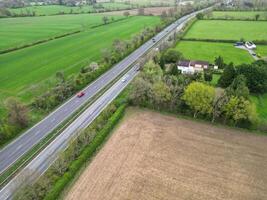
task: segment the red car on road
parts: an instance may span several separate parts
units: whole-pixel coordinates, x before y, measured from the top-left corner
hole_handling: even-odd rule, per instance
[[[83,92],[79,92],[77,95],[78,98],[80,98],[86,94]]]

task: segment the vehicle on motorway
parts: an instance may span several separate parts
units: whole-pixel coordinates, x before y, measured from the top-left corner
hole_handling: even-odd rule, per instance
[[[83,92],[79,92],[77,95],[78,98],[80,98],[84,96],[86,94]]]
[[[154,37],[152,40],[155,44],[156,41]]]

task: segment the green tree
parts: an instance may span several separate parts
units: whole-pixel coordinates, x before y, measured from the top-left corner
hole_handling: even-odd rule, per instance
[[[255,19],[257,22],[260,17],[260,15],[258,14],[255,15]]]
[[[242,97],[240,97],[232,96],[229,101],[224,107],[225,116],[228,120],[232,121],[236,124],[241,121],[243,120],[252,121],[255,117],[255,111],[253,108],[253,107],[249,101]]]
[[[212,87],[199,82],[193,82],[186,88],[184,94],[182,98],[185,102],[194,112],[194,117],[196,118],[198,113],[205,115],[207,114],[211,114],[212,112],[213,107],[212,104],[214,100],[215,96],[215,89]]]
[[[162,55],[165,62],[166,63],[176,63],[180,60],[181,60],[183,56],[182,57],[182,53],[174,49],[170,49]]]
[[[104,24],[107,24],[109,20],[107,16],[103,16],[102,20]]]
[[[230,64],[226,66],[223,73],[218,82],[220,86],[225,88],[229,86],[233,81],[236,76],[236,70],[232,63],[230,63]]]
[[[196,17],[198,20],[202,20],[204,18],[204,14],[202,13],[198,13],[196,16]]]
[[[157,106],[157,109],[164,107],[167,102],[170,101],[171,97],[170,89],[167,86],[163,81],[156,81],[152,86],[152,92],[154,104],[155,105]]]
[[[251,93],[265,93],[267,90],[267,63],[263,61],[257,61],[251,64],[244,64],[238,67],[237,69],[237,73],[245,76],[247,81],[247,85]]]
[[[213,74],[211,70],[205,70],[204,73],[204,80],[208,82],[211,82],[213,77]]]
[[[212,120],[212,122],[215,122],[216,119],[222,117],[224,107],[229,100],[229,98],[225,91],[224,90],[220,88],[216,88],[215,93],[215,97],[213,103]]]
[[[155,64],[151,59],[148,63],[147,62],[143,68],[143,72],[144,72],[145,79],[149,80],[151,83],[155,83],[154,82],[162,80],[163,76],[163,72],[159,65]]]
[[[225,65],[223,58],[224,57],[219,56],[217,58],[216,56],[214,63],[215,61],[215,65],[217,65],[219,69],[223,69]]]
[[[250,98],[249,97],[249,90],[246,84],[246,80],[245,76],[241,75],[238,75],[233,81],[230,86],[226,89],[227,94],[230,96],[244,97],[246,99]]]

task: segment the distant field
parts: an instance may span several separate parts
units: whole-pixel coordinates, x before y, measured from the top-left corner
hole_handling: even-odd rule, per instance
[[[12,47],[19,46],[25,44],[31,43],[35,41],[45,39],[47,38],[76,30],[87,29],[95,25],[103,24],[102,16],[96,15],[83,14],[85,15],[66,15],[60,16],[34,17],[27,17],[9,18],[5,18],[0,20],[0,27],[5,27],[0,29],[0,50],[6,49]],[[123,18],[120,16],[113,16],[114,20],[115,19]]]
[[[207,20],[199,20],[192,26],[184,38],[210,39],[235,40],[239,40],[243,38],[247,40],[266,40],[267,36],[267,22],[263,21],[239,21]]]
[[[267,57],[267,45],[257,45],[257,48],[256,52],[258,53],[263,57]]]
[[[260,16],[259,20],[267,19],[267,12],[261,11],[216,11],[212,12],[212,17],[215,18],[223,18],[240,19],[255,19],[255,17],[258,13]]]
[[[222,56],[225,62],[228,63],[233,62],[234,64],[249,63],[253,62],[253,58],[249,55],[247,51],[235,48],[232,44],[224,43],[199,42],[191,41],[182,41],[177,44],[176,49],[180,51],[187,59],[206,60],[210,62],[210,63],[214,63],[215,57]]]
[[[57,71],[63,71],[67,75],[77,72],[83,66],[92,61],[98,61],[101,55],[101,50],[110,47],[114,39],[126,39],[131,37],[131,35],[135,34],[145,27],[149,26],[153,26],[161,22],[159,17],[131,17],[129,19],[82,32],[77,34],[55,40],[42,44],[16,51],[6,54],[0,55],[0,61],[1,65],[0,70],[1,77],[0,78],[0,89],[1,97],[14,96],[14,95],[22,97],[25,101],[29,100],[29,92],[32,90],[25,91],[29,87],[45,80],[52,76],[54,76]]]
[[[86,5],[81,7],[76,6],[74,7],[59,5],[47,5],[45,6],[35,6],[27,7],[23,8],[9,9],[12,13],[19,14],[25,14],[35,12],[36,15],[54,15],[59,13],[63,13],[67,14],[72,12],[73,13],[86,13],[91,12],[94,10],[93,6]],[[127,9],[132,8],[132,5],[128,5],[123,3],[102,3],[101,5],[106,9],[112,9],[110,10],[119,9]]]
[[[115,0],[115,2],[125,3],[126,2],[131,4],[146,5],[144,6],[155,5],[174,5],[174,1],[172,0]]]
[[[217,127],[209,124],[186,120],[149,111],[132,110],[115,131],[106,143],[74,182],[65,196],[64,200],[155,200],[254,200],[267,199],[267,158],[266,154],[267,148],[267,137],[248,133],[229,128]]]
[[[253,103],[255,103],[257,109],[257,113],[258,113],[260,118],[265,121],[267,122],[267,93],[265,94],[258,96],[251,96],[251,101],[252,99]]]

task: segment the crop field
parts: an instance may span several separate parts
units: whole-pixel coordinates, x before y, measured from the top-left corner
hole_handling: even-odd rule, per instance
[[[199,20],[192,26],[186,35],[185,38],[207,39],[230,40],[240,40],[242,37],[246,40],[266,40],[267,36],[267,22],[263,21],[242,21],[210,20]]]
[[[234,64],[249,63],[253,62],[253,58],[251,57],[247,51],[235,48],[232,44],[226,43],[205,42],[187,41],[182,41],[177,44],[176,49],[181,52],[184,56],[184,57],[188,59],[199,60],[206,60],[210,62],[210,63],[214,63],[215,58],[219,56],[222,56],[225,62],[228,63],[233,62]]]
[[[222,200],[226,199],[233,200],[267,199],[267,158],[266,154],[267,148],[267,137],[250,134],[232,129],[213,126],[209,124],[201,123],[164,115],[150,111],[132,110],[88,166],[80,175],[65,196],[64,200],[85,200],[89,199],[100,200],[110,200],[141,199],[151,200],[166,199],[191,199],[204,200],[211,199]]]
[[[215,11],[213,12],[212,13],[212,18],[223,18],[240,19],[255,19],[255,17],[258,13],[260,15],[259,19],[262,20],[263,20],[267,19],[267,13],[263,11]]]
[[[149,26],[153,26],[160,23],[160,17],[140,17],[136,16],[125,20],[99,27],[76,34],[31,47],[5,54],[0,55],[0,61],[1,65],[0,72],[0,92],[2,96],[16,95],[25,100],[25,95],[29,101],[29,92],[24,92],[36,84],[46,80],[52,76],[54,76],[57,71],[63,71],[66,76],[71,74],[80,70],[81,67],[93,61],[98,61],[101,55],[101,50],[109,47],[115,39],[127,39],[139,32],[145,27]]]
[[[51,37],[78,30],[88,29],[93,26],[103,24],[102,16],[96,15],[85,14],[83,15],[68,15],[40,17],[28,17],[10,18],[0,19],[0,27],[6,27],[0,29],[0,50],[6,49],[34,42],[35,41],[46,39]],[[123,16],[112,16],[114,20],[121,18]]]
[[[45,6],[35,6],[20,8],[9,9],[11,13],[20,14],[26,14],[35,12],[35,15],[53,15],[61,13],[66,13],[64,14],[73,13],[86,13],[91,12],[94,10],[93,6],[85,5],[87,6],[77,7],[79,6],[73,7],[61,5],[47,5]],[[101,6],[103,6],[104,9],[108,9],[112,10],[116,9],[128,9],[132,8],[132,6],[127,4],[121,3],[102,3]]]

